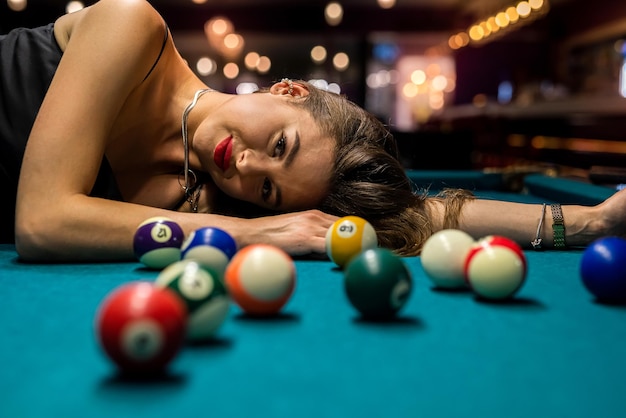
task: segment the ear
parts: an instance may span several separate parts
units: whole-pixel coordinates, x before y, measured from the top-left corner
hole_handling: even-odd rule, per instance
[[[271,86],[270,91],[272,94],[283,95],[290,95],[293,97],[303,97],[308,96],[309,92],[308,88],[302,84],[295,82],[286,81],[278,82]]]

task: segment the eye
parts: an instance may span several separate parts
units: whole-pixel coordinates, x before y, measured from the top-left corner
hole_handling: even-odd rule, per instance
[[[284,154],[286,147],[286,140],[285,136],[281,136],[281,137],[277,142],[275,148],[274,156],[280,157]]]
[[[271,196],[272,192],[272,184],[268,178],[265,178],[263,183],[262,190],[262,197],[263,201],[268,201]]]

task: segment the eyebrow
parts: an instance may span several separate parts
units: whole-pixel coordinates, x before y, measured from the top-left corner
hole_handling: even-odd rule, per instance
[[[294,138],[293,144],[289,152],[284,161],[284,166],[286,169],[290,167],[300,148],[300,137],[298,132],[296,130],[295,136],[295,140]],[[282,193],[280,188],[276,187],[275,207],[280,207],[282,203]]]
[[[300,139],[299,134],[297,131],[295,134],[295,139],[289,153],[285,159],[284,165],[286,169],[287,168],[292,164],[294,159],[300,148]]]

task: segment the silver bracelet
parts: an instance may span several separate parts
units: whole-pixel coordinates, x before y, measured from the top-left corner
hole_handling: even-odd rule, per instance
[[[542,248],[541,243],[542,243],[542,239],[540,238],[541,234],[541,230],[543,225],[546,209],[547,204],[543,202],[542,207],[542,211],[541,215],[537,229],[535,238],[534,240],[530,242],[534,250],[539,250]]]

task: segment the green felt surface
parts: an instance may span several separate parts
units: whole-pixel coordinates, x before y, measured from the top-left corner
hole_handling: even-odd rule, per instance
[[[592,205],[604,201],[616,191],[608,187],[586,183],[569,179],[548,177],[536,174],[533,174],[526,177],[524,181],[528,193],[540,196],[547,196],[552,200],[564,204],[577,204]]]
[[[153,280],[157,273],[142,269],[138,263],[31,265],[19,262],[12,245],[0,245],[0,353],[4,363],[0,372],[0,418],[190,417],[468,417],[532,417],[623,417],[626,388],[626,307],[597,304],[581,284],[578,270],[582,251],[526,252],[529,267],[528,280],[515,299],[506,303],[485,303],[474,298],[470,291],[444,292],[433,289],[421,266],[419,257],[404,258],[415,282],[412,295],[396,321],[389,323],[364,323],[345,297],[342,273],[327,261],[297,260],[297,289],[280,317],[262,320],[247,318],[234,306],[214,342],[200,345],[186,345],[172,364],[167,378],[144,382],[122,380],[97,346],[93,324],[99,303],[114,287],[131,280]]]
[[[482,191],[492,198],[519,201],[525,201],[530,203],[547,201],[565,204],[581,204],[590,205],[600,203],[617,191],[612,188],[571,179],[547,176],[542,174],[535,174],[519,175],[515,182],[511,182],[510,176],[508,183],[505,176],[499,173],[474,171],[427,170],[429,171],[409,170],[408,175],[418,189],[426,189],[439,190],[445,188],[465,188],[476,192],[480,195]],[[510,190],[513,185],[522,188],[519,192]]]
[[[416,257],[405,259],[414,277],[414,290],[398,321],[384,324],[363,322],[346,300],[341,273],[326,261],[297,261],[298,282],[295,294],[280,317],[267,320],[248,320],[235,306],[214,343],[185,347],[173,364],[169,378],[145,383],[121,380],[96,344],[92,325],[98,304],[108,291],[126,281],[153,277],[134,264],[33,266],[17,264],[10,248],[2,247],[0,285],[4,365],[0,380],[0,417],[130,417],[138,414],[148,417],[192,417],[201,412],[215,416],[319,417],[458,416],[504,417],[548,416],[553,417],[623,416],[626,366],[621,358],[626,349],[626,308],[596,304],[577,278],[581,252],[527,253],[530,268],[527,282],[513,302],[498,304],[478,302],[470,292],[445,292],[433,290]]]

